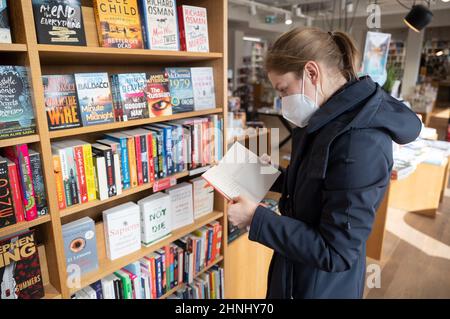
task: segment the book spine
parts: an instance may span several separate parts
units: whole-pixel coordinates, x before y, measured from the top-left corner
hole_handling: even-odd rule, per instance
[[[165,128],[164,131],[164,142],[166,154],[167,172],[168,175],[172,175],[174,173],[173,154],[172,129],[170,128]]]
[[[38,216],[42,216],[48,214],[48,208],[44,182],[43,176],[42,165],[39,153],[33,153],[30,157],[30,166],[31,168],[33,185],[35,193],[35,197],[36,205],[38,213]]]
[[[73,154],[73,149],[70,147],[66,148],[65,149],[66,156],[67,160],[69,177],[69,184],[72,201],[74,205],[79,203],[80,201],[78,189],[79,189],[77,183],[78,183],[77,179],[76,166]]]
[[[91,201],[96,199],[95,183],[95,171],[92,158],[92,149],[90,144],[84,144],[83,147],[83,156],[85,172],[86,179],[87,191],[88,201]]]
[[[185,25],[183,9],[183,6],[179,6],[178,9],[178,18],[179,30],[180,46],[180,50],[182,51],[186,51],[186,42]]]
[[[164,138],[163,133],[159,132],[157,134],[158,160],[159,166],[161,170],[160,171],[160,177],[164,177],[168,176],[167,167],[167,165],[165,159],[165,151]]]
[[[140,135],[139,138],[140,138],[141,152],[141,163],[142,167],[143,183],[148,183],[149,181],[149,163],[148,154],[149,154],[148,150],[147,135]]]
[[[81,146],[77,146],[73,148],[74,155],[74,159],[77,173],[78,187],[79,194],[81,201],[81,203],[86,203],[88,200],[88,196],[86,179],[86,175],[84,162],[83,147]]]
[[[66,204],[68,206],[72,206],[73,204],[72,197],[70,189],[70,183],[69,168],[67,158],[64,149],[60,149],[58,150],[61,166],[61,172],[63,180],[63,184],[65,196]]]
[[[163,281],[162,275],[163,277],[162,271],[163,267],[162,262],[162,258],[160,255],[159,257],[155,259],[156,271],[157,272],[156,276],[157,294],[157,298],[160,298],[163,294]]]
[[[142,185],[144,183],[143,178],[142,159],[142,157],[141,152],[142,154],[141,145],[141,141],[140,136],[134,136],[135,141],[136,161],[137,181],[138,185]]]
[[[151,49],[150,46],[149,32],[150,32],[147,21],[148,21],[147,4],[147,0],[139,0],[138,5],[139,12],[141,20],[143,42],[145,50],[146,49]]]
[[[13,200],[15,214],[17,223],[23,222],[25,221],[24,210],[21,194],[20,186],[18,176],[17,167],[15,163],[11,163],[8,167],[8,175],[11,187],[11,189]]]
[[[174,127],[171,128],[172,152],[172,159],[173,169],[173,173],[177,173],[178,171],[179,158],[178,157],[178,149],[177,144],[178,142],[177,129]]]
[[[108,190],[108,196],[111,197],[116,196],[115,178],[114,161],[112,151],[113,150],[109,149],[104,152],[105,161],[106,165],[107,180]]]
[[[184,158],[184,131],[182,126],[180,125],[179,124],[176,128],[177,134],[177,138],[178,166],[178,171],[181,172],[184,170],[185,163]]]
[[[147,144],[148,148],[147,152],[148,156],[148,167],[149,181],[150,183],[154,183],[155,179],[155,166],[154,157],[153,140],[153,136],[150,131],[149,134],[147,136]]]
[[[128,150],[128,143],[126,138],[121,138],[117,141],[120,143],[120,151],[121,153],[120,158],[121,162],[122,184],[122,188],[125,190],[130,188],[130,174]]]
[[[95,159],[95,168],[97,173],[96,176],[97,180],[96,182],[96,186],[97,198],[100,200],[105,200],[109,198],[108,193],[108,186],[106,168],[105,158],[101,156],[96,156]]]
[[[122,187],[120,169],[120,163],[119,156],[116,152],[113,156],[114,164],[114,169],[115,181],[116,191],[117,195],[120,195],[122,192]]]
[[[13,199],[11,188],[11,182],[8,176],[8,164],[6,160],[3,160],[0,164],[0,228],[5,227],[12,225],[16,223],[16,219],[14,210]]]
[[[135,142],[133,137],[129,137],[127,140],[128,153],[129,157],[129,161],[130,179],[131,188],[138,186],[137,170],[136,163],[136,155]]]
[[[36,204],[35,201],[35,196],[34,187],[32,181],[32,174],[30,165],[30,161],[28,152],[28,148],[26,144],[17,145],[18,157],[20,165],[20,172],[23,188],[23,201],[25,204],[25,212],[26,210],[25,219],[28,221],[34,220],[38,217]]]
[[[121,121],[120,114],[120,105],[119,103],[118,92],[117,75],[110,75],[111,85],[113,99],[113,103],[114,117],[116,122],[120,122]]]
[[[157,291],[158,287],[157,282],[157,272],[156,261],[154,257],[150,258],[150,263],[151,269],[150,267],[151,275],[150,279],[152,284],[151,288],[152,294],[152,299],[156,299],[158,295]]]
[[[212,259],[212,252],[213,244],[214,232],[212,228],[208,229],[208,242],[207,240],[208,245],[206,257],[207,261],[207,265],[208,265],[215,260]]]

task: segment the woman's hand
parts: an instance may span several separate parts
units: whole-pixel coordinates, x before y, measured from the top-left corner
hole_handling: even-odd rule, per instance
[[[258,206],[258,204],[247,198],[243,196],[238,196],[232,199],[234,200],[229,204],[228,211],[228,219],[234,227],[236,225],[239,229],[250,226],[256,209]]]

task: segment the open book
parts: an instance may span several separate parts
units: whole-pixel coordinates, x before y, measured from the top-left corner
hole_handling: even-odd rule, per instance
[[[219,163],[205,172],[202,176],[207,182],[225,197],[230,200],[239,195],[245,196],[258,203],[265,197],[270,188],[276,180],[280,173],[276,168],[271,165],[264,164],[258,156],[246,148],[241,143],[236,142],[228,151]]]

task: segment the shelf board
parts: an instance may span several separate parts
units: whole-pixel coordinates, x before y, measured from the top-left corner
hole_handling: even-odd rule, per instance
[[[87,47],[56,45],[46,45],[38,44],[38,50],[42,64],[68,64],[78,63],[95,65],[100,64],[116,64],[121,63],[132,64],[155,63],[153,64],[188,62],[214,60],[223,58],[223,54],[215,52],[203,53],[179,51],[168,51],[137,49],[126,49],[95,47]]]
[[[25,52],[27,51],[27,47],[25,44],[21,44],[11,43],[13,44],[7,43],[1,43],[0,46],[0,52]]]
[[[0,229],[0,237],[8,236],[8,235],[36,226],[50,221],[51,219],[50,215],[45,215],[43,216],[38,218],[32,221],[27,221],[11,225]]]
[[[42,299],[61,299],[61,294],[50,284],[48,284],[44,286],[45,295],[44,296]]]
[[[0,140],[0,148],[10,146],[21,144],[24,144],[38,142],[40,139],[39,135],[35,134],[31,135],[16,137]]]
[[[194,278],[198,277],[198,276],[207,271],[215,265],[216,265],[222,261],[223,260],[223,256],[218,257],[216,260],[206,267],[199,272],[194,275]],[[181,289],[187,284],[183,282],[170,290],[160,297],[159,299],[165,299],[180,289]]]
[[[66,137],[90,133],[96,132],[109,131],[117,129],[124,129],[130,127],[145,125],[162,122],[175,120],[184,119],[201,116],[215,114],[219,114],[223,112],[223,108],[214,108],[205,110],[181,113],[165,116],[144,119],[125,121],[127,122],[116,122],[108,124],[88,126],[84,127],[62,130],[57,131],[53,131],[49,133],[51,139]]]
[[[134,188],[128,189],[124,191],[119,195],[109,198],[105,200],[96,200],[81,204],[74,205],[60,211],[60,217],[65,217],[72,214],[105,204],[128,196],[134,194],[147,190],[151,189],[154,185],[152,183],[148,183]],[[180,173],[172,175],[177,179],[189,176],[189,171],[185,171]]]
[[[99,261],[97,270],[85,275],[81,280],[81,284],[80,287],[85,287],[101,279],[126,266],[132,262],[138,260],[163,247],[209,223],[222,217],[224,212],[213,212],[201,217],[192,224],[173,231],[170,236],[147,247],[144,246],[139,250],[123,257],[112,261],[106,258]],[[78,288],[73,288],[69,290],[71,295],[80,289]]]

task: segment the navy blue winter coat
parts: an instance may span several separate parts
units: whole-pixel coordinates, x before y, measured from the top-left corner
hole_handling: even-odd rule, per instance
[[[402,144],[408,143],[416,139],[421,129],[421,121],[409,108],[386,93],[367,76],[348,83],[328,100],[312,117],[307,127],[293,129],[291,162],[289,166],[280,176],[272,189],[283,193],[279,205],[282,217],[261,206],[257,208],[250,227],[249,238],[275,250],[269,269],[267,298],[362,298],[365,281],[366,241],[370,234],[376,213],[389,183],[393,164],[392,141]]]

